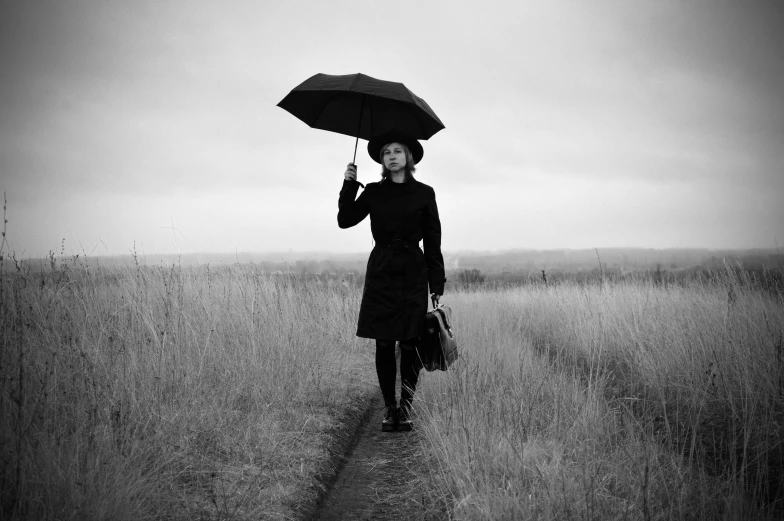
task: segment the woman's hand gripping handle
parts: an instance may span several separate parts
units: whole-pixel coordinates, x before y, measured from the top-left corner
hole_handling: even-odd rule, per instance
[[[357,179],[357,167],[353,163],[349,163],[345,172],[344,173],[344,179],[348,181],[356,181]]]

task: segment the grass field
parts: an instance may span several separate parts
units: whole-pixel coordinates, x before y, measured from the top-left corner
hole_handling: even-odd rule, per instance
[[[334,280],[263,274],[250,265],[215,267],[141,266],[125,269],[87,266],[77,259],[53,259],[50,265],[3,272],[0,298],[2,329],[0,423],[1,454],[0,505],[3,519],[282,519],[305,514],[318,496],[320,475],[331,472],[329,448],[344,433],[339,426],[363,411],[374,382],[371,353],[354,335],[359,296],[357,289]]]
[[[733,270],[728,270],[710,284],[666,288],[643,280],[629,283],[584,285],[570,284],[454,294],[448,300],[454,310],[464,356],[455,370],[423,379],[418,410],[424,424],[429,479],[436,500],[448,505],[454,519],[779,519],[783,514],[784,412],[784,293],[765,291]]]
[[[319,494],[320,477],[330,472],[330,447],[346,432],[340,427],[361,412],[376,389],[371,342],[354,337],[361,287],[335,278],[263,273],[252,265],[102,267],[76,258],[54,258],[46,265],[3,266],[0,299],[0,442],[0,509],[6,519],[283,519],[304,517]],[[782,467],[784,294],[760,288],[731,269],[710,283],[671,288],[644,280],[607,284],[568,283],[451,293],[444,299],[453,309],[463,358],[451,371],[423,374],[415,405],[423,452],[418,467],[429,505],[455,519],[776,519],[782,514]]]

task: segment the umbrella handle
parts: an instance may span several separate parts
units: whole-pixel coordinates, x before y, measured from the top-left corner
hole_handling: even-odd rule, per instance
[[[364,190],[365,186],[364,184],[360,182],[355,180]],[[356,164],[352,161],[350,164],[350,166],[352,166],[356,167]]]

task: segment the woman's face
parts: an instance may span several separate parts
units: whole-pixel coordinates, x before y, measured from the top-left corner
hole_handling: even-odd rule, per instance
[[[389,144],[384,148],[383,157],[384,166],[391,172],[395,172],[406,169],[406,159],[405,148],[399,143],[394,142]]]

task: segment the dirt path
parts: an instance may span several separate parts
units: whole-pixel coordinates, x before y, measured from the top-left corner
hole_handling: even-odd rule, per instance
[[[321,521],[386,520],[414,520],[432,516],[425,516],[420,486],[415,475],[409,468],[415,453],[416,432],[381,432],[381,426],[384,410],[382,400],[374,400],[357,433],[356,438],[346,453],[343,465],[334,483],[321,503],[313,519]]]

